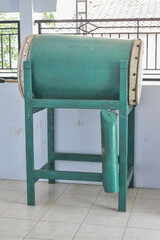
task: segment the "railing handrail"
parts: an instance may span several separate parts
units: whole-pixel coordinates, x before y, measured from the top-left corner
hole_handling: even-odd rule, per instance
[[[7,24],[5,23],[9,24],[18,23],[16,24],[20,23],[20,20],[11,20],[1,21],[0,19],[0,24]]]
[[[33,22],[38,23],[54,23],[75,22],[75,23],[78,22],[138,22],[136,21],[140,22],[143,21],[141,22],[152,21],[160,21],[160,18],[118,18],[114,19],[113,17],[113,19],[109,18],[110,19],[60,19],[54,20],[56,19],[52,20],[36,20]]]

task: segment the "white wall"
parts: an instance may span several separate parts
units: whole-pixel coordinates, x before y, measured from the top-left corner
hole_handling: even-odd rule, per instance
[[[143,87],[141,103],[136,109],[136,130],[135,135],[136,133],[135,140],[135,185],[139,187],[143,187],[160,188],[160,86],[145,86]]]
[[[136,109],[136,121],[135,144],[135,186],[140,187],[149,187],[160,188],[160,160],[160,130],[159,126],[160,118],[160,113],[159,109],[160,103],[160,86],[143,86],[141,104]],[[0,161],[1,165],[0,172],[0,179],[26,179],[25,168],[25,148],[24,125],[24,102],[20,95],[16,84],[0,84]],[[55,147],[56,151],[87,153],[99,154],[101,151],[100,116],[98,110],[71,110],[57,109],[55,116],[55,124],[56,128],[55,133]],[[36,163],[35,165],[37,168],[47,161],[47,148],[46,125],[46,111],[35,115],[35,155]],[[56,169],[86,171],[101,171],[101,163],[77,163],[60,161],[56,163]],[[22,6],[21,11],[21,26],[24,30],[20,32],[22,41],[26,35],[33,32],[33,20],[30,16],[28,22],[25,7]],[[13,0],[6,0],[0,3],[0,12],[5,6],[9,9],[6,5]],[[32,0],[19,0],[21,3],[30,4],[30,14],[32,14]],[[15,5],[16,8],[16,0],[14,0]]]
[[[160,103],[160,86],[144,86],[142,93],[141,104],[136,109],[135,155],[135,187],[147,187],[160,188],[160,130],[159,126],[160,118],[160,113],[159,109]],[[0,160],[1,164],[0,173],[0,179],[25,179],[25,157],[24,122],[24,102],[20,95],[16,84],[0,84]],[[97,154],[101,152],[100,122],[99,110],[72,110],[56,109],[55,122],[56,127],[55,136],[55,143],[56,151],[88,153],[93,153]],[[46,125],[46,113],[44,110],[43,112],[35,116],[35,149],[36,167],[40,167],[47,159],[47,148]],[[97,163],[78,163],[61,161],[57,161],[56,165],[56,169],[86,171],[101,171],[101,164]]]

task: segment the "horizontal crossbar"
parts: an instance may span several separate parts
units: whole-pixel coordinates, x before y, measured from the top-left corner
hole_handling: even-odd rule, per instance
[[[71,108],[90,109],[120,109],[120,101],[118,100],[80,100],[74,99],[70,100],[64,99],[33,99],[29,101],[33,108]]]
[[[100,155],[84,154],[80,154],[64,153],[54,153],[54,159],[57,160],[75,161],[79,161],[94,162],[102,162],[102,156]]]
[[[69,180],[86,181],[91,181],[102,182],[102,174],[100,173],[82,172],[72,172],[60,171],[42,170],[33,170],[33,176],[36,180],[39,179],[54,179]]]

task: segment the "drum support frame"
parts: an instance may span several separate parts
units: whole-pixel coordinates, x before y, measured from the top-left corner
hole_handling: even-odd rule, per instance
[[[77,154],[59,153],[54,152],[54,108],[97,109],[106,109],[119,110],[119,198],[118,210],[124,212],[126,211],[127,195],[127,187],[133,188],[134,170],[133,171],[134,163],[134,107],[128,106],[128,61],[120,61],[120,100],[72,100],[50,99],[35,99],[32,92],[32,76],[31,61],[24,61],[24,78],[25,100],[25,122],[26,144],[26,155],[27,177],[27,195],[28,205],[35,205],[35,182],[39,179],[48,179],[50,183],[55,183],[55,179],[67,180],[92,181],[102,182],[102,173],[56,171],[54,164],[55,160],[61,160],[95,162],[102,162],[102,155]],[[47,108],[48,136],[48,162],[38,170],[34,168],[34,156],[33,133],[33,114],[44,109]]]

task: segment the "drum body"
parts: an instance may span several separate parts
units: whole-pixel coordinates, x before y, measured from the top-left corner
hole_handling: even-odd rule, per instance
[[[21,50],[19,58],[19,84],[22,95],[24,94],[23,85],[23,61],[26,60],[31,61],[32,71],[32,87],[35,98],[42,99],[73,99],[96,100],[118,100],[120,91],[120,60],[128,60],[129,74],[128,72],[129,91],[131,91],[132,99],[129,101],[130,105],[134,105],[139,104],[141,87],[140,64],[141,40],[127,40],[113,39],[99,38],[53,35],[51,35],[33,35],[26,38]],[[140,86],[140,90],[136,88]]]

